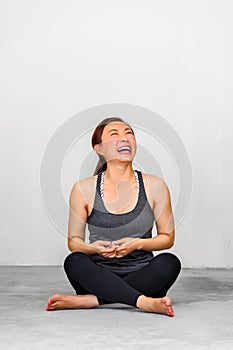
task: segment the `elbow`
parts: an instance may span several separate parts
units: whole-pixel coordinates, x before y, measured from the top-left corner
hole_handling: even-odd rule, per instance
[[[68,237],[67,244],[67,246],[70,252],[73,252],[74,251],[73,247],[73,243],[72,239]]]
[[[173,247],[174,243],[174,241],[169,239],[166,243],[164,247],[164,249],[169,249]]]
[[[171,234],[167,234],[168,241],[167,244],[167,249],[169,249],[173,247],[175,242],[174,233],[169,233]]]
[[[174,241],[170,242],[169,241],[167,248],[168,249],[172,248],[174,244]]]
[[[71,244],[69,240],[68,240],[67,244],[67,248],[68,248],[71,253],[72,251]]]

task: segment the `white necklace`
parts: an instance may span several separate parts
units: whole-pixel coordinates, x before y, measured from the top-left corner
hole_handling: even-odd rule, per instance
[[[100,188],[100,192],[102,200],[103,200],[103,184],[105,171],[103,171],[101,175]],[[139,195],[139,183],[138,174],[134,169],[134,173],[137,186],[138,193]]]

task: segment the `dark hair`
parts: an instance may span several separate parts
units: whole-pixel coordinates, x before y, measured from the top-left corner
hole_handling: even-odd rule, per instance
[[[121,122],[127,124],[131,129],[133,131],[130,125],[123,120],[119,117],[108,117],[110,118],[106,118],[99,123],[96,127],[92,135],[92,148],[93,146],[93,149],[96,144],[100,144],[102,141],[101,139],[103,131],[106,125],[107,125],[112,122]],[[99,155],[98,154],[99,160],[97,164],[93,175],[96,175],[103,171],[105,171],[107,168],[107,164],[103,156]]]

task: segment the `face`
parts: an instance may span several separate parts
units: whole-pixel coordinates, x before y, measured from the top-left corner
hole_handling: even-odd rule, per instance
[[[135,155],[136,151],[136,142],[135,137],[131,128],[127,124],[120,122],[112,122],[105,126],[102,135],[101,140],[102,140],[101,144],[95,146],[96,152],[104,157],[106,161],[116,160],[125,161],[132,161]]]

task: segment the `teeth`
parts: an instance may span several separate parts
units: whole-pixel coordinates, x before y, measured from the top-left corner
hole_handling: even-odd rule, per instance
[[[122,147],[118,149],[119,153],[121,151],[130,151],[131,150],[130,147]]]

